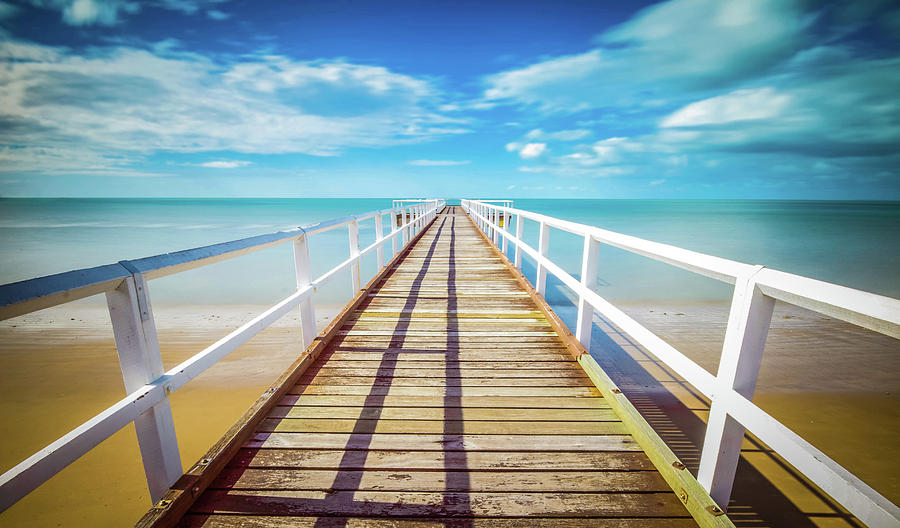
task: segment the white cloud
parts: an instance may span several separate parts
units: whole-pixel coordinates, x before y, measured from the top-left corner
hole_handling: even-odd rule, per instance
[[[193,14],[208,6],[212,6],[222,3],[228,0],[156,0],[142,3],[134,0],[29,0],[32,5],[43,8],[53,9],[61,12],[63,21],[67,24],[75,26],[105,25],[110,26],[120,22],[123,14],[134,14],[140,11],[142,7],[153,7],[177,11],[187,14]],[[206,13],[210,18],[221,20],[230,16],[220,11],[212,9]]]
[[[470,163],[470,160],[435,160],[422,159],[418,160],[414,160],[407,162],[409,165],[420,166],[452,166],[465,165]]]
[[[247,166],[252,163],[248,161],[234,160],[224,160],[222,161],[213,161],[202,163],[198,166],[210,168],[222,168],[226,169],[237,168]]]
[[[322,156],[335,155],[349,147],[382,147],[426,141],[445,135],[466,132],[464,120],[443,116],[434,108],[442,102],[440,93],[429,81],[392,72],[384,68],[337,61],[294,61],[285,57],[268,57],[247,63],[220,63],[196,54],[166,52],[162,55],[127,47],[92,49],[82,54],[60,49],[12,41],[2,48],[7,62],[0,71],[0,146],[12,149],[7,156],[27,158],[31,163],[4,163],[0,171],[20,170],[62,169],[68,156],[72,170],[90,166],[120,166],[122,162],[109,155],[137,159],[156,151],[193,152],[229,150],[246,153],[303,153]]]
[[[18,7],[8,3],[0,1],[0,21],[14,16],[19,13],[20,9]]]
[[[650,181],[648,185],[651,186],[657,186],[662,184],[666,182],[668,180],[664,179],[658,179],[656,180]]]
[[[545,152],[546,148],[546,143],[528,143],[522,147],[519,151],[519,155],[524,159],[533,159],[538,157]]]
[[[785,152],[818,157],[862,156],[889,156],[896,153],[896,145],[900,143],[900,102],[895,95],[900,92],[900,58],[873,60],[849,60],[834,50],[817,49],[798,57],[795,61],[804,61],[804,66],[799,72],[781,76],[781,88],[768,87],[740,90],[690,103],[662,120],[655,141],[683,150],[712,149],[738,150],[742,152]]]
[[[591,134],[591,130],[582,129],[564,130],[553,132],[546,132],[540,129],[534,129],[524,136],[530,140],[540,140],[551,141],[555,140],[560,141],[573,141],[585,138]]]
[[[582,53],[550,58],[525,67],[487,76],[484,97],[486,101],[536,105],[541,111],[570,113],[592,108],[628,106],[658,105],[676,92],[707,89],[754,77],[789,57],[798,50],[804,41],[804,31],[813,19],[803,14],[798,3],[780,0],[759,0],[751,2],[723,2],[719,0],[672,0],[646,8],[629,21],[597,38],[600,47]]]
[[[219,21],[229,19],[232,15],[219,10],[213,9],[206,12],[207,16],[211,19]]]
[[[720,125],[741,121],[771,119],[781,117],[791,103],[791,96],[777,92],[772,86],[762,88],[737,90],[725,95],[714,97],[690,104],[679,110],[666,118],[659,125],[664,128],[675,127],[687,127],[709,125]]]

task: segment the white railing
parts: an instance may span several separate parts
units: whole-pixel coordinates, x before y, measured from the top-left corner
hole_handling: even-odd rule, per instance
[[[900,339],[900,301],[890,298],[758,266],[741,263],[510,207],[494,205],[484,201],[462,200],[462,206],[495,245],[499,236],[515,246],[513,262],[520,269],[523,252],[536,261],[537,271],[535,289],[543,296],[548,271],[578,296],[575,336],[589,351],[593,315],[595,311],[617,326],[712,401],[697,479],[723,509],[728,505],[745,430],[751,432],[854,515],[870,526],[900,526],[900,509],[837,463],[755,405],[752,400],[775,301],[779,300],[855,324]],[[735,285],[718,372],[715,377],[595,292],[599,247],[603,243]],[[548,258],[550,227],[585,237],[580,280],[576,279]],[[523,241],[524,218],[539,223],[539,246],[537,251]],[[510,233],[508,219],[501,227],[496,220],[500,214],[517,217],[515,235]]]
[[[168,396],[294,308],[299,306],[303,346],[308,348],[317,333],[313,301],[315,290],[349,268],[354,296],[360,289],[360,258],[375,252],[379,270],[385,266],[385,244],[390,243],[391,256],[396,255],[441,210],[445,202],[438,199],[421,199],[397,207],[322,222],[281,232],[103,266],[64,273],[0,286],[0,320],[6,319],[105,292],[127,396],[0,476],[0,512],[6,509],[120,429],[134,421],[151,499],[155,503],[183,473]],[[297,291],[197,354],[164,373],[148,289],[149,280],[228,259],[286,242],[293,242]],[[349,258],[315,279],[310,274],[309,236],[347,225],[349,234]],[[374,218],[376,241],[362,250],[359,245],[359,221]],[[384,235],[383,215],[391,215],[391,231]],[[400,225],[393,221],[396,214],[404,220]]]

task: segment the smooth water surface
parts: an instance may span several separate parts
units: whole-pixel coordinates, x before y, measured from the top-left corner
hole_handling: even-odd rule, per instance
[[[517,207],[747,263],[756,264],[895,297],[900,295],[900,202],[874,202],[643,200],[558,200],[526,199],[514,201]],[[76,269],[264,234],[342,216],[391,207],[391,199],[1,199],[0,204],[0,284]],[[291,244],[284,245],[152,282],[153,301],[174,304],[213,303],[274,303],[290,293],[294,288]],[[613,248],[602,249],[597,291],[612,300],[724,300],[730,298],[731,286]],[[347,228],[340,228],[312,237],[311,254],[315,276],[348,257]],[[582,241],[572,234],[551,230],[550,257],[576,276],[580,273]],[[349,280],[341,280],[320,292],[318,302],[342,304],[350,297]],[[370,219],[361,225],[360,236],[363,247],[374,240],[374,223]],[[526,221],[526,240],[537,247],[537,224]],[[364,261],[364,278],[375,272],[374,257]],[[550,298],[565,292],[551,283]],[[533,266],[526,265],[526,274],[533,274]]]

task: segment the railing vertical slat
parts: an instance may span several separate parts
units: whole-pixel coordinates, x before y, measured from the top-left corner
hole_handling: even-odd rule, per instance
[[[359,224],[357,220],[354,220],[348,224],[350,257],[353,258],[358,257],[360,253],[359,240]],[[360,274],[360,263],[358,258],[350,267],[351,273],[351,285],[354,296],[361,289]]]
[[[375,216],[375,228],[376,242],[382,242],[384,236],[382,216],[380,213]],[[384,244],[378,244],[376,251],[376,257],[378,270],[384,267],[385,262],[384,249]]]
[[[398,238],[395,234],[398,229],[397,221],[398,213],[393,211],[390,216],[391,234],[395,236],[391,236],[391,256],[392,258],[397,254],[398,250]]]
[[[107,292],[106,296],[126,393],[132,393],[161,376],[164,372],[146,280],[142,274],[136,273],[126,279],[114,290]],[[157,502],[183,473],[169,398],[165,397],[153,407],[136,418],[134,422],[145,472],[152,501]]]
[[[409,234],[409,229],[407,225],[408,220],[407,217],[407,208],[400,209],[400,225],[402,232],[402,244],[404,248],[410,239]]]
[[[544,222],[540,222],[539,241],[539,252],[540,256],[545,258],[548,256],[549,246],[549,226]],[[545,296],[547,273],[546,267],[539,258],[537,265],[536,290],[540,295]]]
[[[295,270],[296,282],[298,290],[309,285],[312,280],[312,275],[310,263],[309,248],[307,235],[303,235],[293,243]],[[314,339],[317,333],[315,317],[314,300],[312,294],[300,303],[299,308],[300,312],[301,332],[301,338],[304,348],[308,347]]]
[[[495,245],[497,245],[499,241],[498,238],[499,236],[497,227],[495,227],[499,225],[499,209],[493,209],[492,218],[492,222],[496,226],[492,228],[492,240]]]
[[[503,228],[506,233],[510,232],[509,231],[510,218],[511,218],[510,214],[504,211],[503,216]],[[502,251],[505,256],[508,250],[508,237],[502,237]]]
[[[750,275],[740,278],[736,283],[716,380],[717,393],[725,394],[732,389],[748,399],[752,399],[755,388],[775,303],[774,299],[763,294],[756,285],[753,277],[763,266],[758,266]],[[745,427],[728,415],[725,404],[713,397],[697,479],[721,508],[727,509],[745,431]]]
[[[597,282],[597,270],[599,255],[600,243],[587,234],[584,239],[582,264],[580,281],[586,288],[593,289]],[[579,294],[577,322],[576,323],[576,337],[589,353],[590,347],[593,315],[594,311],[593,307],[589,304],[583,295]]]
[[[524,232],[524,217],[519,213],[516,217],[516,237],[520,242],[523,240]],[[521,270],[522,266],[522,250],[520,244],[516,244],[514,250],[514,265]]]

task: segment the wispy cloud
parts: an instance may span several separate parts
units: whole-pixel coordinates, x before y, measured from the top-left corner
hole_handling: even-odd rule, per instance
[[[506,150],[510,152],[517,152],[522,159],[534,159],[540,157],[547,149],[546,143],[527,143],[511,142],[506,145]]]
[[[140,2],[133,0],[28,0],[33,6],[61,11],[62,19],[66,24],[76,26],[90,26],[95,25],[110,26],[120,23],[123,16],[135,14],[141,11],[142,7],[150,7],[178,11],[188,14],[192,14],[209,7],[228,1],[229,0],[160,0]],[[228,15],[211,8],[207,13],[210,18],[221,20],[218,16],[228,17]]]
[[[438,160],[421,159],[417,160],[412,160],[406,163],[409,165],[418,166],[453,166],[466,165],[472,162],[469,160]]]
[[[30,170],[39,170],[45,162],[59,168],[69,156],[72,168],[109,163],[104,160],[109,154],[140,158],[152,152],[235,151],[245,153],[301,153],[319,156],[334,156],[351,147],[375,148],[426,141],[442,136],[467,132],[464,119],[445,117],[434,108],[443,102],[441,93],[427,80],[392,72],[386,68],[338,61],[295,61],[283,56],[266,56],[243,62],[224,62],[193,53],[172,51],[171,46],[152,51],[128,47],[92,48],[83,53],[13,41],[3,48],[8,67],[0,74],[0,146],[6,145],[8,158],[28,156]],[[2,171],[21,170],[25,162],[4,164]]]
[[[839,171],[855,164],[868,173],[880,166],[880,174],[898,174],[900,133],[900,59],[840,40],[863,27],[865,17],[889,18],[883,7],[871,6],[850,15],[836,4],[812,11],[801,2],[766,0],[751,2],[721,2],[717,0],[671,0],[648,7],[628,21],[596,37],[593,48],[580,53],[547,58],[523,67],[486,76],[485,101],[522,108],[550,122],[575,121],[583,128],[553,132],[536,129],[505,147],[521,154],[527,141],[540,141],[556,156],[541,156],[541,167],[558,174],[593,176],[681,170],[690,166],[708,168],[726,158],[756,166],[751,156],[768,155],[795,158],[782,160],[782,165],[813,165],[818,158],[847,158]],[[607,139],[584,144],[583,130]],[[862,162],[866,156],[880,161]]]
[[[212,19],[218,21],[225,20],[231,18],[231,15],[222,11],[214,9],[206,11],[207,16]]]
[[[222,160],[220,161],[213,161],[205,162],[198,165],[202,167],[213,168],[229,169],[243,167],[247,166],[252,163],[248,161],[234,160]]]
[[[554,132],[546,132],[541,129],[535,129],[526,134],[526,139],[531,140],[540,140],[551,141],[555,140],[560,141],[576,141],[587,137],[592,134],[591,130],[584,129],[562,130]]]

